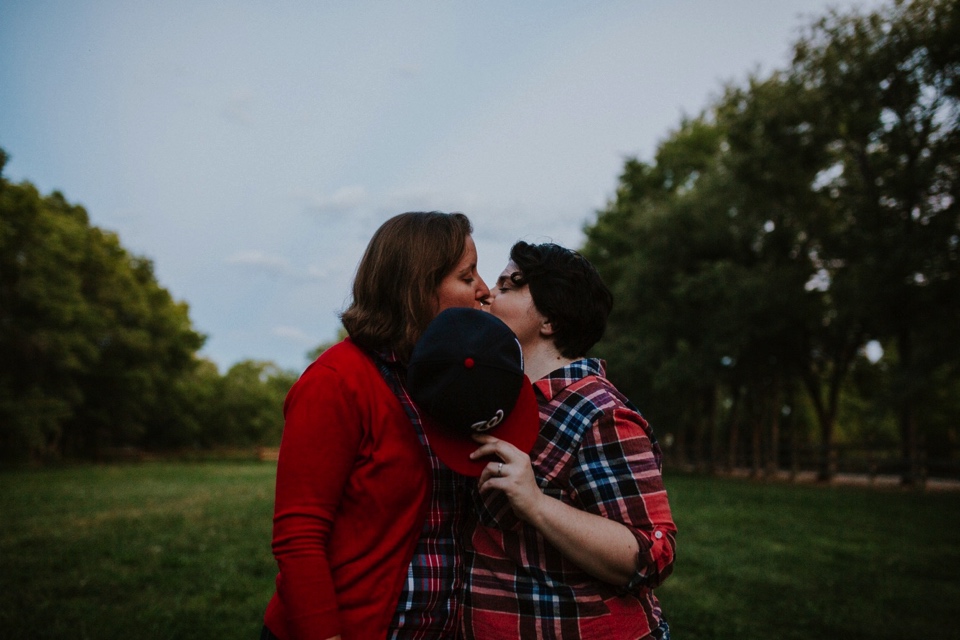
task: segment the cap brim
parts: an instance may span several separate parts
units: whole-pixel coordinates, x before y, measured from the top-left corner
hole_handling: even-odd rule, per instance
[[[455,472],[466,476],[479,477],[483,469],[494,458],[488,457],[472,461],[468,456],[481,446],[468,435],[454,433],[438,424],[430,417],[423,415],[423,428],[430,446],[441,461]],[[525,453],[529,453],[532,449],[539,432],[539,407],[531,384],[528,378],[524,376],[520,393],[515,406],[508,416],[498,425],[485,433],[510,443]]]

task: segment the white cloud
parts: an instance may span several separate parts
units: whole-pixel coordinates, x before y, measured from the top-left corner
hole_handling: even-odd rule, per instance
[[[309,334],[298,327],[284,326],[276,326],[271,330],[271,334],[279,338],[305,345],[312,346],[317,344],[321,341],[314,336]]]
[[[297,268],[287,259],[281,256],[271,255],[259,250],[251,250],[236,253],[225,260],[227,264],[249,267],[275,277],[279,277],[296,281],[322,281],[329,277],[330,271],[311,264],[304,268]]]
[[[306,273],[306,278],[313,280],[322,280],[328,278],[330,275],[330,271],[327,269],[322,269],[318,267],[312,265],[307,268]]]
[[[230,264],[251,266],[260,268],[264,270],[276,273],[281,273],[291,270],[291,265],[287,259],[277,256],[271,256],[259,250],[251,250],[237,253],[227,258],[226,262]]]
[[[449,198],[445,198],[439,191],[425,186],[410,186],[393,189],[386,196],[381,206],[393,208],[397,213],[405,211],[427,211],[440,210],[441,204],[446,199],[449,203]]]

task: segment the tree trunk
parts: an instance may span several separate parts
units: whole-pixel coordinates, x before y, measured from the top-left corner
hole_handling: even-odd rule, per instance
[[[690,422],[692,430],[691,439],[691,460],[693,467],[697,473],[701,473],[704,469],[705,458],[704,455],[704,435],[706,418],[699,409],[698,403],[694,403],[692,420]],[[695,397],[700,395],[697,393]]]
[[[766,464],[766,475],[770,477],[775,477],[779,469],[780,420],[781,412],[781,375],[778,370],[774,375],[773,384],[771,391],[769,406],[770,424],[770,434],[767,459]]]
[[[796,410],[795,407],[795,387],[792,381],[787,385],[787,404],[790,408],[790,413],[785,422],[789,434],[788,438],[789,474],[791,481],[796,481],[800,468],[799,455],[799,442],[797,421],[795,417]]]
[[[757,393],[752,394],[753,401],[748,404],[751,428],[751,464],[750,473],[751,477],[758,477],[762,468],[762,435],[764,423],[764,394],[761,388]]]
[[[818,449],[817,464],[817,480],[823,482],[831,481],[835,473],[835,462],[832,456],[832,447],[836,404],[834,397],[833,390],[828,394],[830,399],[824,402],[819,377],[812,375],[804,375],[804,383],[812,400],[820,429],[821,442]]]
[[[672,447],[675,456],[674,461],[679,468],[685,469],[688,463],[689,457],[687,432],[689,427],[681,423],[676,430],[675,440]]]
[[[833,478],[836,472],[836,461],[833,455],[833,446],[832,448],[834,426],[832,418],[820,418],[821,436],[820,452],[818,458],[817,480],[823,482],[830,482]]]
[[[918,431],[916,418],[913,406],[914,393],[911,388],[913,382],[909,380],[909,372],[912,361],[912,342],[908,329],[904,329],[899,332],[898,338],[900,382],[907,389],[901,389],[900,404],[898,415],[903,465],[901,484],[908,487],[916,486],[920,477],[920,472],[918,460]]]
[[[740,386],[736,386],[733,391],[733,401],[729,421],[728,437],[727,468],[729,474],[736,468],[739,435],[740,408],[742,393]]]
[[[719,466],[719,436],[717,423],[718,405],[717,401],[718,389],[715,384],[706,391],[704,399],[704,413],[706,417],[706,427],[708,443],[708,471],[712,474],[716,473]]]

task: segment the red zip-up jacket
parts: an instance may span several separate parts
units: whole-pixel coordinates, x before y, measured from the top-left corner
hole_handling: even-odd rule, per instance
[[[384,637],[395,610],[408,565],[422,529],[431,490],[428,460],[410,419],[370,358],[348,338],[323,353],[302,375],[288,393],[284,407],[285,424],[278,462],[272,547],[279,567],[276,592],[266,609],[265,625],[282,640],[324,639],[340,634],[345,640]]]

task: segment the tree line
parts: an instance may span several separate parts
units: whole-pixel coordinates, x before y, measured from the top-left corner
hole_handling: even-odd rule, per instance
[[[197,355],[206,338],[192,327],[186,303],[176,301],[157,281],[151,260],[128,253],[116,235],[92,225],[83,207],[69,203],[59,191],[43,197],[31,183],[12,184],[1,174],[8,156],[0,149],[0,459],[11,461],[101,457],[120,446],[162,450],[280,442],[282,400],[296,376],[268,362],[245,361],[236,364],[221,376],[215,364]]]
[[[832,11],[810,25],[796,41],[790,66],[728,87],[697,117],[687,117],[660,143],[651,163],[632,158],[625,163],[615,196],[587,227],[584,250],[614,290],[617,302],[601,352],[617,382],[674,441],[674,457],[702,468],[748,466],[758,473],[784,467],[802,449],[815,449],[819,477],[827,479],[836,471],[831,453],[839,443],[899,446],[904,483],[916,482],[923,457],[955,460],[960,429],[960,61],[960,4],[953,0],[896,1],[871,13]]]

